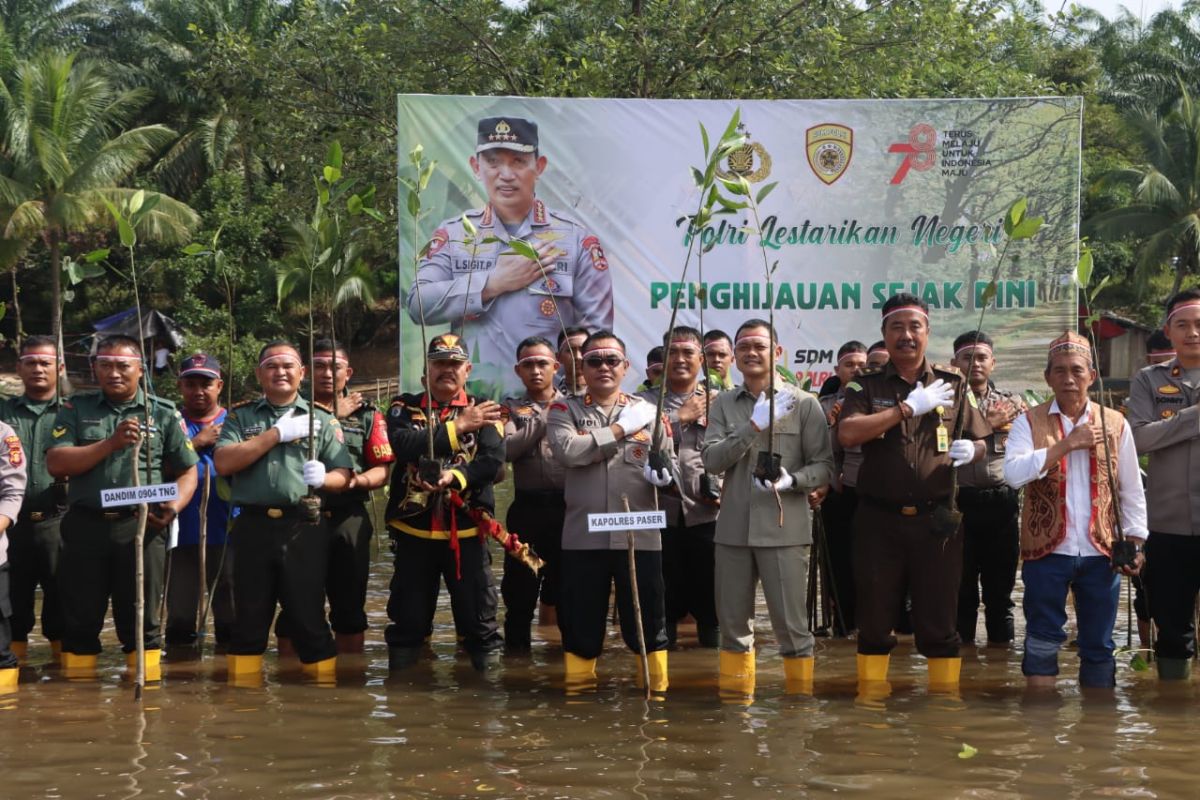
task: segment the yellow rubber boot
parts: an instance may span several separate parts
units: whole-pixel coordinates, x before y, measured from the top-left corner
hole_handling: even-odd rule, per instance
[[[15,692],[18,686],[19,671],[18,667],[0,669],[0,694],[5,694]]]
[[[20,664],[24,664],[27,662],[28,648],[28,641],[12,641],[10,645],[10,650],[14,656],[16,656]]]
[[[784,657],[785,685],[785,692],[789,694],[811,694],[813,690],[813,683],[815,662],[813,656],[803,657]]]
[[[928,658],[927,663],[930,688],[945,689],[956,689],[960,683],[961,658]]]
[[[857,658],[857,675],[859,683],[868,682],[881,682],[886,681],[889,667],[890,655],[869,655],[858,653]]]
[[[97,656],[76,654],[63,651],[61,658],[61,665],[63,673],[67,678],[84,680],[97,678]]]
[[[654,693],[664,693],[668,688],[668,654],[666,650],[647,653],[647,657],[649,664],[650,690]],[[640,689],[644,689],[642,657],[637,655],[638,668],[634,684]]]
[[[754,650],[744,653],[739,653],[723,650],[719,652],[719,689],[722,695],[735,699],[742,699],[754,696],[756,677],[755,656]]]
[[[301,663],[301,672],[308,678],[320,683],[331,683],[336,681],[336,669],[337,659],[336,656],[319,661],[310,663]]]
[[[565,687],[568,694],[575,694],[594,688],[597,682],[596,671],[596,659],[586,659],[565,651]]]
[[[145,654],[145,682],[156,682],[162,680],[161,659],[162,650],[157,649],[146,649]],[[131,679],[136,675],[137,663],[137,655],[136,651],[127,654],[127,672]]]
[[[229,683],[241,686],[254,686],[261,685],[263,680],[262,670],[263,666],[263,655],[246,655],[226,654],[227,678]]]

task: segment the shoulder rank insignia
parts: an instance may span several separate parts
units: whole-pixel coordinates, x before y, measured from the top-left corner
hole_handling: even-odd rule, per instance
[[[862,369],[858,373],[860,377],[873,376],[882,373],[882,367],[878,366],[870,366]],[[861,387],[859,387],[860,391]]]
[[[67,428],[64,426],[58,426],[53,428],[52,433],[52,438],[60,438],[67,433]]]
[[[856,391],[860,392],[863,391],[863,387],[856,381],[851,381],[846,384],[845,389],[847,391]],[[865,374],[864,372],[859,374]]]
[[[236,403],[232,406],[231,410],[235,410],[249,405],[257,401],[253,398],[251,399],[247,399]]]

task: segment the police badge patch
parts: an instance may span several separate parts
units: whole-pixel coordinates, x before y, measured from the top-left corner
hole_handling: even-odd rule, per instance
[[[809,164],[815,175],[826,185],[830,185],[839,179],[847,170],[852,156],[853,144],[853,131],[849,127],[834,123],[823,123],[806,129],[806,153]]]

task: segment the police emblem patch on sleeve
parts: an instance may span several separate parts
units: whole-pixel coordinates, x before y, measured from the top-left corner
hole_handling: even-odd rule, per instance
[[[438,228],[434,233],[429,242],[427,257],[433,257],[449,242],[449,236],[446,228]]]
[[[609,266],[605,255],[597,236],[593,235],[589,235],[582,240],[582,247],[589,253],[594,269],[601,271],[606,271]]]
[[[8,451],[8,457],[10,465],[18,468],[23,462],[23,451],[19,437],[15,435],[6,436],[4,441]]]

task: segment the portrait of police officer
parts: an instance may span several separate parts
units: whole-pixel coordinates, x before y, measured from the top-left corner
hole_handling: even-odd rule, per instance
[[[59,380],[64,376],[54,337],[37,335],[24,338],[20,345],[17,370],[23,389],[22,394],[0,402],[0,419],[12,426],[25,452],[28,481],[19,516],[7,532],[12,614],[12,650],[23,662],[27,656],[29,636],[35,625],[35,601],[38,588],[42,593],[40,621],[42,635],[49,641],[55,658],[60,654],[63,625],[58,583],[58,570],[61,551],[61,519],[65,509],[65,482],[56,482],[46,469],[45,455],[58,409]]]
[[[99,391],[78,394],[61,402],[46,454],[46,467],[52,476],[69,479],[68,510],[61,523],[63,546],[59,575],[65,624],[62,659],[68,672],[77,671],[81,676],[94,671],[101,648],[100,635],[110,598],[118,638],[133,667],[138,634],[143,636],[147,655],[146,679],[155,681],[160,673],[159,605],[162,598],[168,529],[197,487],[197,457],[180,413],[168,399],[145,395],[140,385],[144,371],[138,340],[122,335],[112,335],[99,342],[92,365]],[[137,505],[103,508],[101,491],[134,486],[132,447],[141,440],[137,476],[143,484],[159,484],[172,479],[179,489],[176,499],[150,505],[143,547],[145,612],[143,632],[135,631]],[[151,420],[149,431],[144,429],[147,409]]]
[[[314,521],[300,502],[311,488],[336,493],[351,486],[352,462],[337,418],[312,404],[298,392],[305,371],[298,347],[278,340],[261,348],[256,374],[264,395],[237,405],[228,413],[215,446],[214,461],[218,474],[230,480],[230,502],[240,510],[230,533],[234,558],[233,581],[235,616],[227,660],[230,681],[252,683],[261,675],[262,661],[277,603],[288,621],[292,644],[306,674],[319,680],[332,679],[336,664],[336,647],[325,613],[325,589],[330,533],[324,516]],[[310,424],[316,457],[310,460]]]
[[[517,117],[488,117],[478,122],[476,151],[468,162],[487,194],[487,205],[464,213],[476,232],[467,231],[462,212],[443,222],[432,235],[430,248],[419,266],[413,291],[409,293],[408,310],[413,321],[420,321],[422,309],[427,323],[463,326],[458,332],[473,345],[472,359],[477,367],[473,379],[496,386],[506,393],[520,392],[520,382],[507,366],[519,343],[530,335],[552,338],[565,326],[581,326],[588,329],[611,328],[614,315],[612,281],[607,258],[598,237],[566,213],[548,207],[535,195],[536,183],[547,167],[547,157],[540,152],[537,123]],[[513,239],[524,240],[538,252],[538,262],[513,252],[508,243]]]

